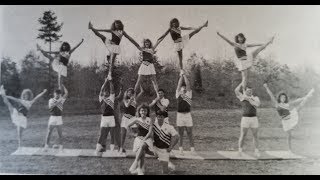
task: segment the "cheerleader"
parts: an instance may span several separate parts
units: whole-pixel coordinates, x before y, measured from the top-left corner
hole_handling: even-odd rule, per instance
[[[137,92],[139,87],[140,87],[142,79],[145,78],[150,77],[155,91],[157,94],[158,90],[158,85],[156,77],[156,72],[153,64],[156,60],[155,59],[155,55],[153,55],[157,52],[155,50],[156,48],[162,40],[158,40],[158,42],[153,46],[151,41],[149,40],[151,39],[144,39],[143,41],[143,45],[142,49],[139,45],[138,49],[141,51],[140,54],[141,64],[138,73],[138,79],[134,88],[135,92]]]
[[[125,153],[127,151],[123,148],[124,146],[125,141],[126,137],[126,134],[129,128],[128,125],[132,122],[134,121],[136,113],[137,102],[135,101],[138,100],[140,98],[143,92],[143,90],[141,86],[140,87],[141,91],[140,92],[136,98],[134,98],[134,92],[135,92],[133,88],[130,88],[125,91],[123,99],[124,111],[121,122],[121,143],[119,152],[121,153]]]
[[[182,70],[183,68],[183,64],[182,59],[183,61],[183,55],[182,51],[183,49],[186,45],[193,35],[197,34],[201,29],[208,26],[208,21],[207,21],[201,26],[197,28],[188,27],[184,27],[180,26],[179,20],[176,18],[175,18],[170,21],[170,26],[168,30],[157,40],[160,41],[166,37],[169,32],[171,36],[173,41],[174,41],[174,50],[178,53],[180,69]],[[193,30],[192,32],[184,36],[181,35],[181,30]]]
[[[67,42],[63,42],[61,46],[59,51],[54,51],[50,52],[48,51],[44,51],[37,43],[37,50],[38,50],[46,57],[52,62],[52,69],[58,73],[58,84],[60,88],[61,80],[61,76],[67,77],[67,65],[68,65],[71,54],[83,43],[84,39],[82,39],[80,43],[79,43],[73,48],[71,48],[70,44]],[[52,53],[53,55],[54,53],[55,57],[51,56]]]
[[[157,116],[158,114],[156,113],[161,112],[167,112],[165,119],[165,122],[168,123],[169,123],[168,116],[168,107],[170,103],[169,99],[165,98],[165,93],[164,89],[159,89],[157,98],[156,98],[152,101],[153,102],[149,104],[149,107],[154,107],[154,111]]]
[[[194,146],[193,133],[193,121],[191,113],[192,93],[190,83],[186,75],[185,74],[184,70],[181,70],[180,76],[178,84],[176,91],[176,98],[178,102],[178,106],[177,119],[176,124],[178,128],[180,139],[179,148],[180,154],[183,154],[183,139],[184,129],[186,129],[188,137],[190,142],[190,146],[191,152],[195,152]],[[183,81],[185,82],[183,85]]]
[[[107,137],[110,131],[111,139],[113,139],[114,135],[115,122],[114,111],[114,106],[115,96],[113,83],[111,79],[106,78],[104,83],[101,88],[99,95],[99,100],[101,107],[101,114],[102,112],[100,127],[100,132],[98,140],[96,147],[96,154],[100,157],[105,150],[106,152],[106,143]],[[108,81],[110,84],[110,89],[109,94],[106,89],[106,88]],[[114,144],[110,143],[110,150],[113,151],[114,149]]]
[[[283,129],[287,134],[287,140],[288,146],[290,151],[292,151],[292,146],[291,142],[292,138],[292,131],[296,126],[298,124],[299,118],[299,113],[302,108],[310,97],[312,97],[313,93],[314,93],[314,89],[311,89],[307,95],[305,97],[297,99],[296,100],[289,103],[289,98],[286,93],[282,92],[280,92],[277,98],[277,100],[271,91],[266,83],[265,82],[264,86],[272,101],[281,119]]]
[[[259,53],[272,43],[274,39],[274,37],[272,37],[270,41],[265,44],[246,44],[246,39],[244,35],[245,34],[239,33],[239,34],[235,36],[235,42],[233,42],[228,39],[224,36],[218,32],[217,33],[218,37],[219,36],[234,48],[238,61],[236,61],[237,68],[241,71],[242,79],[243,89],[247,89],[246,88],[248,77],[248,72],[250,68],[253,64],[253,62]],[[258,47],[256,46],[261,46],[255,50],[251,53],[247,53],[246,49],[252,47]]]
[[[92,22],[89,22],[89,26],[88,28],[92,30],[96,36],[98,36],[103,42],[110,53],[110,57],[111,63],[110,62],[109,67],[108,78],[110,78],[111,77],[113,68],[115,61],[117,55],[120,54],[120,47],[119,45],[123,36],[124,36],[137,47],[139,46],[124,30],[124,26],[122,22],[120,20],[116,20],[112,23],[111,28],[112,29],[95,29],[91,23]],[[110,41],[105,36],[98,32],[106,32],[111,33],[112,36]]]
[[[17,126],[18,140],[18,145],[19,149],[21,147],[21,143],[23,130],[27,128],[27,115],[32,105],[41,97],[48,91],[45,89],[39,94],[34,98],[33,99],[33,94],[31,90],[29,89],[25,89],[22,91],[20,99],[9,96],[7,96],[5,90],[3,86],[1,86],[0,91],[0,93],[2,97],[4,102],[7,106],[9,110],[11,117],[13,123]],[[9,100],[16,102],[17,106],[15,107]]]
[[[62,131],[62,127],[63,123],[62,116],[63,106],[65,102],[68,95],[68,90],[64,87],[66,86],[62,85],[63,89],[64,89],[63,92],[59,89],[55,90],[54,95],[54,97],[49,100],[49,110],[51,115],[49,119],[48,125],[48,129],[45,143],[44,150],[45,151],[47,151],[49,147],[50,139],[52,133],[55,128],[56,128],[58,133],[59,139],[58,147],[60,151],[63,149],[62,140],[63,140]],[[58,145],[54,145],[53,148],[54,148]]]
[[[150,113],[150,109],[148,105],[146,104],[141,104],[137,110],[138,114],[138,118],[129,124],[128,125],[129,128],[134,125],[138,125],[138,132],[137,136],[134,141],[133,150],[136,154],[136,157],[134,161],[129,170],[133,175],[136,171],[137,172],[139,176],[144,174],[144,163],[145,153],[152,154],[153,150],[153,143],[152,136],[153,126],[154,120],[153,120],[149,117]]]

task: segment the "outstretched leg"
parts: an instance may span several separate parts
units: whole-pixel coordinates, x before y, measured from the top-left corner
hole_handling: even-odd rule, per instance
[[[254,60],[255,59],[259,53],[263,50],[269,45],[273,42],[274,38],[273,36],[270,41],[258,48],[252,52],[252,56]]]
[[[189,34],[189,39],[191,39],[191,37],[199,32],[200,32],[201,29],[208,26],[208,21],[206,21],[206,23],[200,27],[193,31]]]
[[[314,89],[312,89],[303,99],[300,103],[296,108],[298,112],[302,109],[311,96],[313,95]]]

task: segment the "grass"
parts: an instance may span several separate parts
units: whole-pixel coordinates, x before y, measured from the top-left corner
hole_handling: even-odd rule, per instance
[[[178,170],[173,174],[181,174],[185,175],[192,174],[320,174],[320,150],[319,130],[320,126],[320,108],[309,108],[302,111],[300,123],[294,132],[293,147],[295,153],[308,157],[302,160],[272,160],[250,161],[228,160],[208,160],[204,161],[194,160],[172,160]],[[128,170],[134,159],[101,158],[91,157],[61,157],[39,156],[9,156],[17,147],[16,132],[15,127],[9,119],[1,117],[0,122],[0,173],[50,174],[129,174]],[[241,116],[241,111],[236,109],[232,110],[228,109],[211,109],[207,110],[196,110],[192,113],[194,121],[194,131],[196,150],[203,151],[212,151],[236,149],[239,133],[239,128]],[[94,149],[98,136],[100,120],[100,115],[80,115],[78,116],[68,116],[64,117],[64,124],[63,131],[65,139],[65,148]],[[281,128],[281,124],[275,111],[267,108],[258,110],[261,130],[259,134],[261,150],[287,150],[286,140],[286,136]],[[24,146],[33,147],[43,146],[46,131],[48,116],[30,118],[28,126],[24,134],[23,143]],[[160,165],[156,159],[147,159],[146,164],[146,174],[161,174]],[[252,151],[252,137],[249,132],[244,150]],[[133,141],[133,137],[129,135],[125,145],[127,149],[132,148]],[[170,112],[170,122],[175,125],[176,112]],[[188,140],[184,139],[185,149],[189,149]],[[55,132],[53,140],[57,137]]]

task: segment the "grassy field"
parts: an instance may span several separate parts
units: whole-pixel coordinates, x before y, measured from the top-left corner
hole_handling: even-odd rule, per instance
[[[293,145],[294,153],[308,157],[302,160],[268,160],[250,161],[228,160],[207,160],[203,161],[195,160],[172,160],[176,167],[174,174],[188,175],[189,174],[320,174],[320,130],[320,108],[307,108],[301,114],[301,120],[298,126],[294,132]],[[129,174],[128,169],[133,161],[133,159],[127,159],[84,157],[60,157],[38,156],[11,156],[9,155],[17,149],[16,131],[15,127],[8,118],[1,117],[0,122],[0,173],[51,174]],[[212,151],[237,149],[237,144],[239,133],[239,129],[241,114],[241,110],[218,109],[211,109],[209,110],[198,110],[193,112],[195,141],[196,145],[196,150],[203,151]],[[65,148],[94,149],[97,139],[100,121],[100,115],[91,115],[85,116],[68,116],[64,117],[64,126]],[[281,125],[274,109],[259,109],[260,128],[260,144],[261,150],[287,150],[286,140],[286,136],[281,127]],[[24,134],[23,145],[30,147],[36,147],[43,146],[46,130],[48,117],[34,117],[29,120],[28,127]],[[156,159],[147,159],[146,164],[146,174],[161,174],[160,169],[160,165]],[[252,137],[250,132],[244,150],[252,151]],[[133,141],[133,137],[130,135],[126,142],[126,146],[128,149],[132,148]],[[175,125],[175,112],[170,112],[171,123]],[[185,141],[185,149],[189,149],[187,138]]]

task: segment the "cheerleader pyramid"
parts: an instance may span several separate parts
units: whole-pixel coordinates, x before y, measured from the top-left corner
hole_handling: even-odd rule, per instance
[[[119,155],[127,153],[124,146],[127,132],[135,130],[136,134],[133,144],[133,150],[137,155],[129,170],[133,174],[143,175],[145,171],[144,163],[146,154],[158,157],[163,169],[163,173],[167,174],[171,170],[176,168],[169,159],[172,149],[179,143],[179,153],[184,156],[183,141],[184,131],[186,130],[190,145],[190,152],[195,154],[195,148],[193,136],[193,121],[191,112],[192,100],[192,91],[189,79],[183,66],[183,50],[194,35],[200,32],[203,28],[208,27],[208,21],[196,28],[180,26],[179,20],[175,18],[170,21],[168,30],[158,38],[154,45],[150,39],[144,39],[141,46],[125,31],[123,23],[118,19],[113,22],[110,29],[96,29],[90,21],[87,28],[101,39],[109,53],[109,70],[99,94],[99,98],[101,116],[100,131],[95,152],[100,157],[107,149],[107,136],[111,136],[110,150],[115,151],[115,142],[117,142]],[[242,107],[241,131],[239,139],[238,152],[241,157],[245,137],[249,129],[253,132],[255,156],[260,157],[258,135],[259,124],[257,116],[257,109],[260,105],[259,97],[253,95],[253,88],[247,85],[248,73],[259,53],[273,43],[274,37],[264,44],[246,44],[246,37],[241,33],[235,36],[235,43],[229,40],[217,31],[219,36],[234,48],[237,58],[236,64],[242,75],[242,81],[235,90],[236,97],[240,100]],[[37,44],[37,49],[50,60],[53,70],[58,74],[58,86],[48,104],[48,108],[50,115],[47,134],[43,150],[47,152],[50,147],[50,138],[54,129],[58,129],[59,143],[51,147],[58,147],[60,151],[63,151],[62,121],[63,107],[68,95],[68,90],[63,84],[61,77],[67,77],[67,68],[71,54],[83,43],[83,39],[73,49],[68,42],[63,42],[59,51],[46,52]],[[155,67],[157,47],[170,32],[174,45],[174,50],[178,56],[180,72],[179,79],[176,90],[177,110],[177,116],[176,123],[178,131],[169,123],[168,108],[170,102],[165,96],[166,90],[159,88],[157,83]],[[138,78],[134,87],[128,88],[121,99],[122,90],[116,97],[113,79],[113,70],[116,57],[121,53],[120,44],[123,36],[127,38],[140,52],[141,65],[138,71]],[[299,112],[307,101],[313,94],[314,88],[304,97],[290,103],[287,94],[281,92],[276,98],[272,93],[267,84],[263,84],[281,118],[284,131],[288,133],[288,144],[291,151],[292,130],[298,123]],[[48,91],[45,90],[34,98],[31,90],[27,89],[23,90],[19,99],[6,95],[6,90],[1,85],[0,94],[4,102],[9,109],[12,121],[17,127],[19,148],[21,147],[22,131],[27,128],[27,114],[32,105]],[[143,102],[138,106],[138,99],[145,93],[140,83],[145,79],[150,79],[154,89],[156,97],[151,103]],[[115,105],[121,103],[125,105],[120,124],[115,119],[115,115],[120,114],[120,109]],[[111,39],[107,39],[101,32],[111,33]],[[246,50],[251,47],[259,47],[250,54]],[[188,35],[182,35],[182,30],[192,30]],[[151,119],[150,114],[153,109],[156,117]],[[121,135],[120,142],[116,140],[116,133]]]

